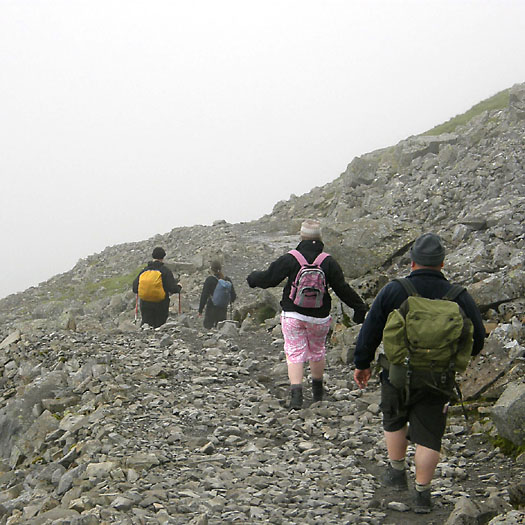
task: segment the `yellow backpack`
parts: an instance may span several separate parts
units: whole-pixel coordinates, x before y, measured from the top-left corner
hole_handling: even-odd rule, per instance
[[[141,300],[152,302],[160,302],[165,299],[166,295],[162,282],[162,273],[158,270],[146,270],[139,276],[138,295]]]

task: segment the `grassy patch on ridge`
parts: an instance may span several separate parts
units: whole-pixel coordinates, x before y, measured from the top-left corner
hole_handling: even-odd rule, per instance
[[[131,289],[132,282],[141,270],[143,269],[144,265],[142,265],[132,272],[123,275],[119,275],[101,280],[97,282],[91,282],[86,284],[83,291],[88,295],[93,295],[98,291],[103,290],[102,296],[111,296]]]
[[[506,89],[483,101],[475,105],[463,114],[455,116],[446,122],[435,127],[428,131],[421,134],[422,135],[439,135],[443,133],[450,133],[455,131],[457,127],[465,124],[473,118],[488,110],[501,110],[508,106],[509,102],[509,89]]]

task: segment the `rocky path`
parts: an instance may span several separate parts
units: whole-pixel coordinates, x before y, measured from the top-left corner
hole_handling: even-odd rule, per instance
[[[505,456],[487,440],[493,430],[506,437],[523,431],[522,418],[500,415],[495,428],[488,413],[508,388],[518,392],[513,400],[522,408],[525,353],[524,180],[525,84],[510,89],[508,107],[483,113],[447,135],[410,137],[394,146],[356,158],[336,181],[276,204],[271,214],[251,223],[230,224],[220,220],[209,226],[182,227],[141,242],[121,244],[79,261],[71,271],[55,276],[39,286],[0,300],[0,525],[31,524],[183,524],[256,523],[297,524],[411,523],[486,524],[498,513],[492,524],[525,522],[524,514],[508,512],[508,503],[525,505],[524,453],[515,460]],[[287,381],[281,343],[264,329],[254,332],[206,332],[192,313],[176,316],[159,331],[137,331],[130,320],[136,302],[129,285],[156,245],[165,246],[183,286],[183,312],[195,312],[211,259],[220,258],[238,293],[237,317],[245,322],[253,313],[278,311],[279,290],[252,291],[245,283],[246,275],[294,247],[302,218],[319,217],[327,249],[340,262],[350,283],[369,303],[390,278],[409,272],[408,246],[423,231],[437,231],[447,243],[446,277],[467,287],[492,328],[483,352],[465,375],[468,393],[480,406],[468,426],[456,407],[452,412],[434,487],[435,512],[422,517],[411,512],[409,494],[391,494],[378,484],[386,455],[382,434],[377,379],[364,393],[354,388],[350,369],[339,360],[340,348],[331,349],[327,377],[327,401],[311,406],[308,390],[305,409],[291,413],[286,409]],[[355,335],[352,327],[341,334],[340,347],[349,348]]]
[[[477,504],[490,499],[492,516],[498,504],[503,511],[509,496],[508,488],[522,481],[524,467],[500,454],[478,434],[471,434],[461,415],[452,415],[444,445],[445,453],[433,487],[436,508],[431,515],[415,515],[410,509],[409,494],[389,493],[377,482],[384,466],[385,449],[381,430],[377,381],[365,392],[354,389],[349,368],[333,360],[327,368],[327,401],[313,405],[307,389],[304,409],[293,413],[286,410],[287,381],[281,343],[264,330],[227,337],[219,332],[203,332],[198,318],[183,316],[158,330],[89,334],[65,332],[27,334],[5,351],[17,368],[5,385],[0,417],[23,417],[27,423],[19,432],[19,440],[3,466],[0,481],[1,524],[186,524],[261,523],[290,524],[344,524],[444,523],[464,495]],[[21,385],[9,394],[11,383]]]

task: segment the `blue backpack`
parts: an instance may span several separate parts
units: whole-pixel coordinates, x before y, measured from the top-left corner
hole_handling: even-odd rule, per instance
[[[214,306],[221,307],[226,307],[229,305],[231,296],[232,284],[231,282],[224,279],[218,279],[218,281],[214,291],[211,299]]]

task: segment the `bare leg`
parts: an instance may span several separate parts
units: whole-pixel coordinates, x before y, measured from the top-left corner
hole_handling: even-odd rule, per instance
[[[322,360],[318,361],[310,361],[309,363],[310,367],[311,375],[313,379],[322,379],[323,377],[325,366],[326,361],[324,357]]]
[[[292,363],[288,361],[287,363],[288,367],[288,374],[291,385],[298,384],[302,384],[303,378],[303,370],[304,368],[303,363]]]
[[[431,482],[437,465],[439,462],[440,456],[439,452],[421,445],[417,445],[415,454],[416,482],[422,485],[426,485]]]
[[[388,454],[389,459],[394,460],[401,460],[405,458],[408,444],[408,441],[406,437],[407,431],[407,425],[401,429],[397,431],[391,432],[384,431]]]

